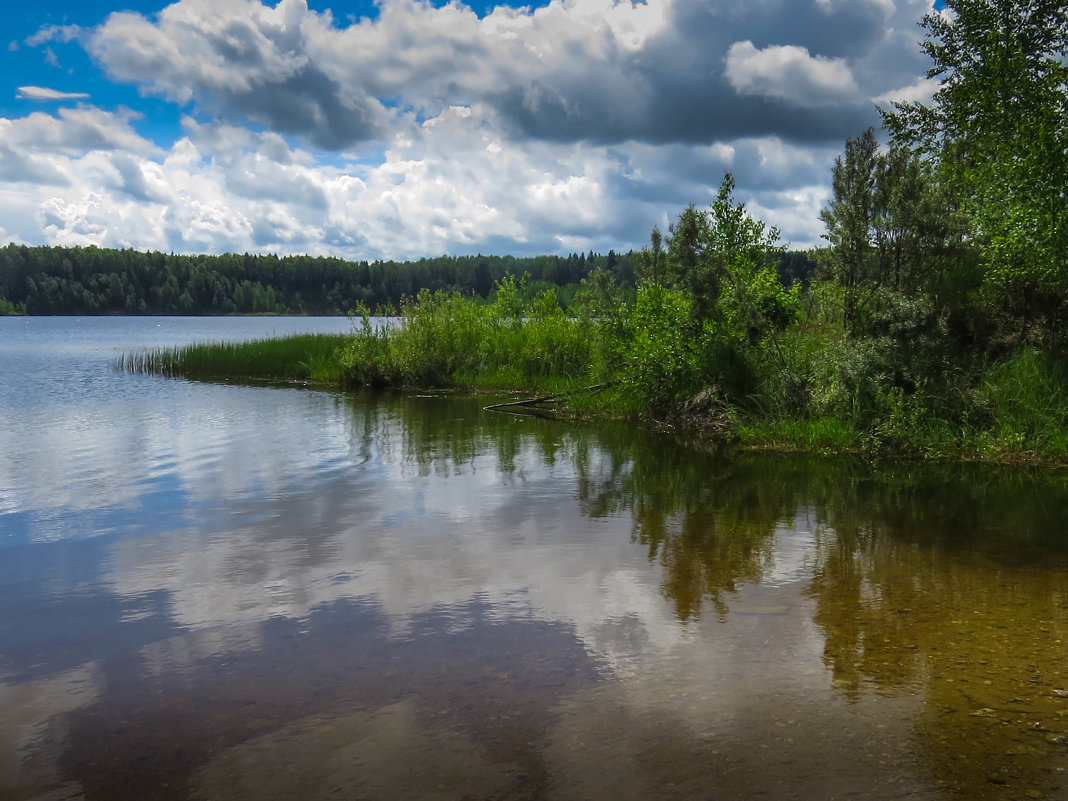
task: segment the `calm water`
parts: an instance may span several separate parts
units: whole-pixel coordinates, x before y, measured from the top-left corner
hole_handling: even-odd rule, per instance
[[[875,469],[849,462],[705,454],[669,438],[618,426],[592,427],[483,412],[479,401],[401,393],[370,395],[185,382],[114,372],[109,363],[124,348],[308,330],[346,330],[344,319],[0,318],[0,799],[720,799],[1068,799],[1068,479],[1059,473],[905,466]]]

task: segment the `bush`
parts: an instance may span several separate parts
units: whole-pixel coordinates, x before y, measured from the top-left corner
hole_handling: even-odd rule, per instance
[[[628,411],[639,413],[659,413],[669,410],[675,402],[700,388],[698,378],[699,344],[692,335],[690,302],[681,291],[668,289],[655,282],[645,282],[640,287],[625,331],[626,341],[622,349],[624,363],[620,376],[620,394]]]
[[[1068,363],[1034,349],[1027,348],[1020,350],[988,372],[977,392],[977,403],[987,409],[992,418],[990,429],[998,449],[1013,451],[1040,451],[1063,458],[1068,456]]]
[[[580,322],[567,317],[560,307],[554,290],[547,290],[536,296],[527,310],[522,300],[523,283],[509,277],[498,284],[494,302],[488,305],[458,293],[424,292],[404,303],[398,320],[376,329],[363,307],[351,341],[340,355],[347,382],[363,386],[399,385],[437,387],[468,385],[499,387],[559,385],[561,379],[585,378],[590,360],[589,338]]]
[[[338,352],[337,356],[343,384],[379,387],[396,383],[398,372],[392,357],[389,339],[389,326],[376,327],[371,321],[370,313],[366,306],[361,303],[354,312],[354,328],[352,337]]]

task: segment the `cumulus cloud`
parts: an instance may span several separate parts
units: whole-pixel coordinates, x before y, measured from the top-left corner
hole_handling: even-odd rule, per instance
[[[74,153],[92,150],[111,150],[138,153],[150,153],[156,150],[155,146],[136,132],[131,123],[141,115],[128,110],[113,113],[91,106],[80,106],[75,108],[61,108],[55,116],[38,111],[17,120],[0,120],[0,141],[32,151]]]
[[[710,203],[726,169],[737,178],[738,195],[797,247],[819,243],[818,209],[826,195],[831,163],[845,140],[879,121],[872,100],[910,98],[922,91],[917,22],[931,0],[757,0],[744,4],[719,0],[557,0],[537,8],[498,7],[483,16],[456,2],[439,7],[413,0],[383,0],[375,17],[337,21],[331,13],[310,10],[304,0],[179,0],[151,16],[118,11],[94,28],[47,28],[26,41],[30,46],[76,41],[109,76],[182,109],[184,127],[163,147],[146,138],[137,112],[83,105],[0,122],[0,218],[13,239],[191,251],[306,252],[360,258],[412,258],[434,253],[531,253],[640,248],[654,223],[663,226],[688,203]],[[39,97],[54,90],[24,86]]]
[[[848,67],[844,60],[812,57],[805,48],[794,46],[770,46],[759,51],[750,40],[733,44],[727,52],[725,74],[731,86],[739,93],[780,99],[799,106],[819,106],[855,100],[858,94],[858,88]]]
[[[45,87],[29,85],[18,87],[16,95],[17,99],[39,100],[44,101],[69,100],[87,99],[91,96],[87,93],[77,92],[66,92]]]
[[[115,177],[108,176],[107,184],[112,188],[126,194],[135,200],[154,203],[167,202],[167,193],[158,181],[153,180],[153,175],[157,173],[153,162],[143,162],[125,154],[112,154],[107,163]]]
[[[89,52],[103,64],[114,78],[143,85],[144,90],[184,104],[195,99],[207,110],[231,119],[247,118],[284,134],[305,136],[312,144],[325,149],[336,149],[381,135],[386,113],[382,104],[363,90],[341,84],[335,75],[327,74],[311,55],[315,49],[311,28],[320,35],[329,22],[308,11],[305,0],[283,0],[274,8],[248,0],[183,0],[162,10],[155,22],[132,12],[115,13],[89,38]]]
[[[327,164],[272,132],[256,132],[224,123],[185,122],[185,135],[164,151],[147,145],[114,150],[101,138],[89,149],[82,129],[87,115],[106,130],[124,132],[129,121],[94,110],[0,122],[0,176],[27,182],[16,198],[0,196],[0,217],[13,222],[12,236],[33,242],[35,227],[51,242],[198,252],[248,251],[334,255],[355,259],[416,258],[431,253],[507,252],[515,254],[641,248],[654,224],[663,225],[688,202],[709,203],[726,169],[759,192],[775,186],[795,193],[821,181],[828,169],[834,150],[814,152],[771,138],[705,146],[578,143],[563,149],[550,142],[508,139],[491,107],[455,106],[421,123],[413,121],[389,141],[379,162],[339,159]],[[794,244],[813,244],[812,224],[795,225],[799,203],[786,193],[781,205],[791,216],[780,221],[771,207],[768,216]],[[739,198],[756,197],[746,188]]]
[[[886,106],[896,103],[925,103],[930,101],[938,87],[938,82],[932,79],[922,79],[914,83],[884,93],[874,98],[875,102],[881,106]]]
[[[0,180],[12,184],[27,183],[39,186],[60,186],[70,184],[67,176],[52,160],[33,154],[23,152],[2,140],[5,127],[0,124]],[[25,234],[32,234],[31,230]]]
[[[338,25],[331,14],[311,11],[304,0],[282,0],[274,8],[255,0],[180,0],[151,18],[130,12],[115,13],[88,35],[87,48],[113,78],[234,122],[249,119],[285,135],[298,135],[317,148],[340,150],[387,136],[406,111],[428,119],[451,105],[485,104],[495,110],[511,136],[563,141],[706,141],[722,138],[774,135],[803,141],[824,140],[876,120],[865,99],[893,88],[878,81],[861,91],[852,74],[892,31],[893,3],[886,0],[788,2],[768,0],[743,5],[703,0],[557,0],[538,9],[499,7],[482,17],[458,3],[437,7],[414,0],[385,0],[376,16]],[[780,108],[783,100],[820,112],[791,117]]]

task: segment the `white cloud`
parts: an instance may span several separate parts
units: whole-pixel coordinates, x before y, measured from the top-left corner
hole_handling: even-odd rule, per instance
[[[56,115],[38,112],[13,120],[0,120],[0,142],[35,152],[76,154],[91,150],[123,151],[128,153],[145,154],[156,152],[156,147],[137,133],[131,123],[140,116],[128,110],[116,114],[89,105],[75,108],[60,108]]]
[[[284,0],[273,8],[255,0],[179,0],[152,19],[130,12],[114,13],[88,37],[88,50],[113,77],[206,114],[239,124],[248,119],[285,135],[299,135],[319,149],[340,150],[388,138],[407,112],[432,118],[449,106],[483,104],[495,110],[509,135],[559,141],[705,141],[732,137],[777,135],[809,140],[871,124],[875,115],[863,100],[886,89],[859,93],[844,54],[861,61],[886,35],[887,0],[821,6],[774,0],[730,11],[702,0],[557,0],[537,9],[499,7],[481,18],[462,4],[435,6],[413,0],[384,0],[376,17],[338,26],[331,14],[309,10],[305,0]],[[735,29],[759,31],[763,37],[800,35],[801,43],[757,50],[751,42],[740,42]],[[766,101],[788,98],[821,113],[788,118]]]
[[[65,172],[52,160],[13,147],[2,140],[6,120],[0,120],[0,181],[10,184],[26,183],[40,187],[49,187],[68,184],[69,180]],[[23,233],[28,236],[32,236],[33,228],[27,228]],[[8,192],[14,191],[12,187],[8,187]]]
[[[748,205],[748,212],[758,218],[772,221],[780,230],[784,243],[793,248],[816,246],[822,244],[821,236],[824,232],[824,227],[818,216],[820,211],[829,200],[831,195],[829,188],[823,185],[815,185],[757,193]]]
[[[337,255],[349,258],[417,258],[431,253],[510,252],[516,254],[641,248],[654,224],[662,224],[689,202],[708,203],[726,168],[735,171],[746,200],[751,186],[804,187],[821,179],[831,158],[772,139],[739,141],[732,145],[658,147],[636,143],[620,146],[578,144],[562,149],[552,143],[505,138],[491,108],[451,107],[436,117],[400,130],[377,162],[340,159],[328,164],[270,132],[256,133],[232,125],[186,122],[186,134],[164,152],[137,138],[127,120],[89,107],[0,121],[0,176],[25,182],[17,203],[23,211],[8,224],[11,236],[31,242],[43,232],[46,242],[200,252],[245,251]],[[768,208],[769,219],[797,244],[818,240],[776,218],[776,208]],[[796,203],[783,200],[784,211],[793,216]]]
[[[856,100],[858,88],[845,60],[811,56],[805,48],[794,46],[772,46],[759,50],[748,40],[731,45],[726,57],[725,76],[737,93],[781,99],[798,106],[818,106]]]
[[[25,44],[32,47],[36,47],[51,42],[67,43],[80,40],[85,36],[85,31],[82,27],[74,25],[50,25],[42,28],[25,40]]]
[[[323,69],[312,56],[330,20],[308,11],[305,0],[283,0],[274,8],[249,0],[182,0],[160,11],[157,23],[132,12],[116,12],[89,38],[89,51],[116,79],[142,84],[145,90],[184,105],[196,98],[202,108],[231,119],[251,119],[281,133],[304,136],[319,148],[336,149],[381,135],[388,114],[381,102],[357,84],[344,84]]]
[[[895,10],[894,0],[866,0],[866,3],[863,2],[858,5],[867,5],[868,7],[881,12],[885,19],[889,19]],[[828,13],[833,13],[851,5],[857,4],[855,0],[815,0],[816,5],[822,10]]]
[[[915,83],[886,92],[872,99],[881,106],[887,106],[893,103],[925,103],[930,101],[939,84],[935,79],[921,79]]]
[[[29,85],[18,87],[16,95],[17,99],[42,100],[43,101],[66,100],[88,99],[90,95],[86,93],[78,92],[65,92],[45,87]]]
[[[922,68],[915,23],[930,0],[768,1],[740,5],[702,0],[558,0],[537,8],[498,7],[482,18],[461,3],[438,7],[415,0],[382,0],[376,18],[345,21],[309,9],[305,0],[179,0],[151,16],[117,11],[96,28],[49,27],[27,40],[30,46],[76,41],[114,78],[181,107],[184,128],[162,148],[145,137],[137,112],[84,105],[0,121],[0,216],[11,239],[199,251],[311,252],[355,258],[404,258],[464,252],[529,253],[640,248],[654,223],[663,225],[689,203],[708,204],[727,169],[737,177],[738,194],[797,246],[819,242],[818,197],[843,142],[879,120],[870,99],[913,97]],[[25,98],[79,99],[72,94],[26,85]]]

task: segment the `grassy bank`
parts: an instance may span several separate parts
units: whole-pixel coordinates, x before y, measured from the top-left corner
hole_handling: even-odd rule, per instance
[[[645,288],[633,303],[602,304],[588,285],[577,316],[565,316],[550,291],[529,304],[518,303],[518,286],[504,285],[491,305],[456,294],[426,293],[404,306],[400,316],[384,326],[365,316],[356,318],[352,334],[296,336],[239,343],[208,343],[170,350],[141,351],[123,356],[120,369],[210,380],[304,381],[337,387],[410,387],[561,395],[555,408],[584,416],[624,418],[728,440],[746,448],[935,459],[1068,463],[1068,364],[1033,349],[1019,348],[997,361],[954,366],[951,384],[937,388],[926,382],[909,393],[880,385],[880,360],[859,364],[842,335],[814,326],[799,326],[770,340],[732,351],[713,340],[693,341],[687,336],[685,303],[659,288]],[[710,350],[723,361],[713,364],[701,358]],[[607,385],[594,394],[581,391],[591,385]]]
[[[323,383],[340,383],[342,378],[337,357],[338,351],[348,343],[349,337],[343,334],[304,334],[287,337],[235,343],[198,343],[182,347],[144,350],[122,354],[115,366],[122,370],[207,380],[309,381]]]

